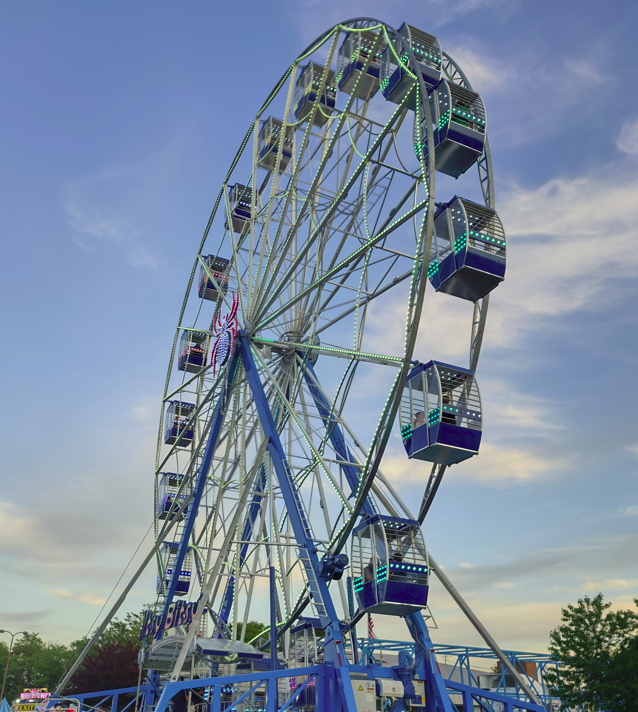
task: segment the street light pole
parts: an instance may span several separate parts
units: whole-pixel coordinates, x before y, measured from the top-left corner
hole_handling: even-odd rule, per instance
[[[10,659],[12,651],[13,641],[16,636],[21,634],[25,634],[28,632],[24,631],[18,632],[14,634],[6,630],[0,630],[0,634],[5,633],[11,635],[11,640],[9,648],[8,656],[2,686],[2,690],[0,693],[0,703],[4,698],[4,694]]]

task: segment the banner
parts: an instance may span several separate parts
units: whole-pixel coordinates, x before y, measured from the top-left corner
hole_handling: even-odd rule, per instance
[[[163,629],[166,630],[170,628],[180,626],[189,627],[192,621],[201,597],[196,601],[192,602],[188,602],[180,600],[171,604],[168,609]],[[147,635],[151,635],[155,638],[159,632],[162,618],[162,613],[154,614],[151,610],[146,610],[143,623],[140,634],[140,640],[143,640]]]

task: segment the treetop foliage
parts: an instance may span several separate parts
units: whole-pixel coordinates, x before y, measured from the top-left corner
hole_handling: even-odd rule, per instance
[[[585,712],[600,712],[605,709],[614,712],[638,712],[638,613],[631,610],[610,611],[611,603],[605,602],[600,592],[594,599],[586,596],[575,605],[570,604],[562,610],[561,617],[562,624],[550,633],[549,651],[564,664],[556,671],[547,670],[544,677],[561,701],[561,710],[580,707]],[[633,600],[638,608],[638,599]]]
[[[71,682],[68,693],[93,690],[101,690],[136,685],[138,677],[137,653],[141,646],[139,638],[144,613],[126,613],[123,620],[113,619]],[[15,639],[10,660],[5,692],[5,697],[11,702],[18,697],[23,689],[44,687],[53,691],[89,641],[87,637],[74,641],[68,645],[57,643],[44,642],[38,633],[29,633]],[[0,641],[0,669],[3,675],[7,661],[8,646],[4,641]]]

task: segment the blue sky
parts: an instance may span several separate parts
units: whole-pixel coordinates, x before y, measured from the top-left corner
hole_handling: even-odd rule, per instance
[[[636,365],[638,186],[638,49],[634,36],[638,7],[630,2],[538,3],[504,0],[377,2],[282,0],[270,3],[152,2],[37,2],[5,3],[0,11],[0,166],[2,262],[3,398],[0,414],[3,449],[0,501],[0,627],[40,631],[48,639],[66,641],[84,635],[151,522],[155,430],[173,331],[194,255],[224,174],[261,102],[294,58],[319,34],[339,21],[365,14],[399,26],[403,20],[438,36],[484,97],[495,171],[497,206],[509,238],[507,280],[493,295],[479,372],[487,425],[480,456],[448,472],[424,529],[429,548],[503,646],[542,651],[565,603],[601,591],[617,605],[627,606],[638,593],[638,458]],[[417,357],[466,361],[467,333],[455,324],[466,305],[429,293]],[[479,644],[479,639],[435,583],[430,601],[438,626],[436,642]],[[384,467],[410,496],[423,488],[423,474],[391,444]],[[126,604],[132,611],[154,596],[154,572],[149,569]],[[391,622],[379,619],[376,632],[391,636]]]

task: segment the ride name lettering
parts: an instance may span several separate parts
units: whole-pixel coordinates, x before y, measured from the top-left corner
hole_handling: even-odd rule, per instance
[[[164,626],[164,630],[174,627],[181,626],[189,626],[197,609],[199,601],[187,602],[181,600],[170,605],[167,612]],[[152,611],[146,610],[143,623],[140,634],[140,640],[149,635],[156,636],[160,629],[162,617],[161,613],[155,615]]]

